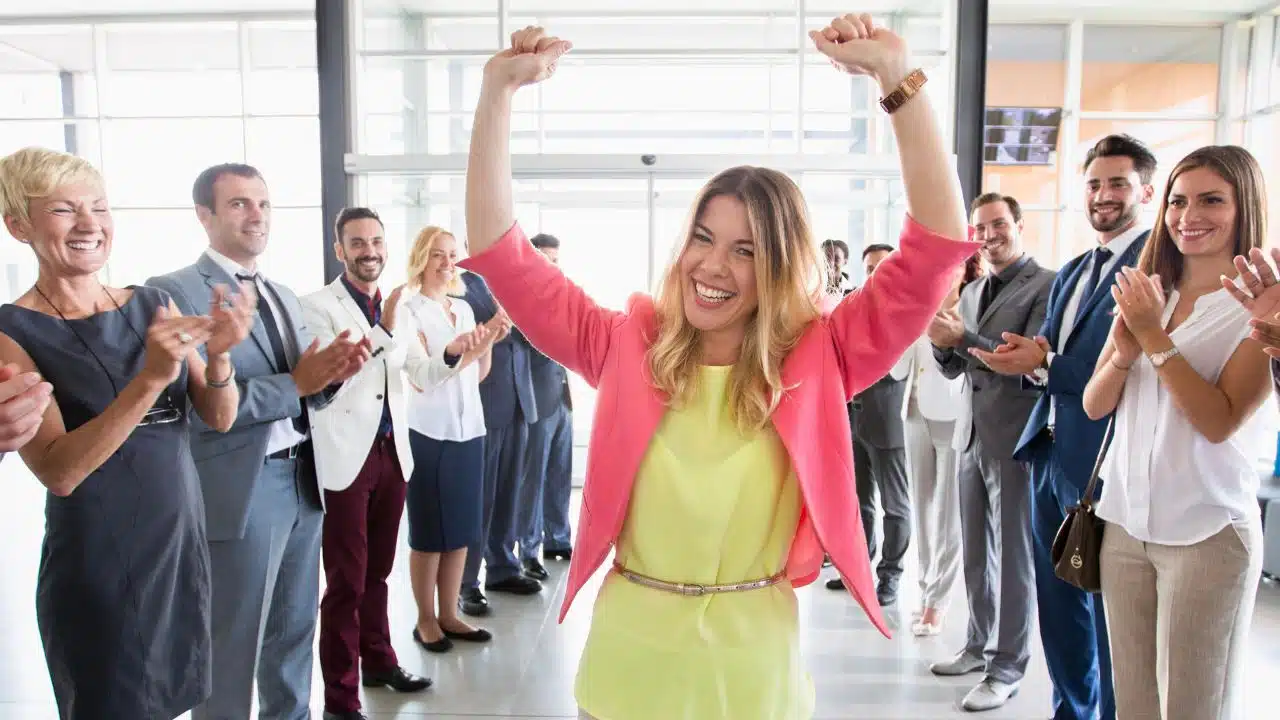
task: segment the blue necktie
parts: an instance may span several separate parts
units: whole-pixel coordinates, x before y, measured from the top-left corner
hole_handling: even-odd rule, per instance
[[[1088,306],[1091,298],[1098,286],[1102,270],[1113,253],[1107,247],[1098,247],[1093,250],[1093,265],[1090,276],[1081,296],[1076,315],[1077,324]]]

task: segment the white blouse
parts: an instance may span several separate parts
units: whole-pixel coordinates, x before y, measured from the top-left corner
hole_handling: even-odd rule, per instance
[[[459,370],[455,370],[432,386],[409,392],[408,417],[410,429],[435,440],[463,442],[485,435],[486,431],[479,389],[479,362],[473,362]],[[419,293],[406,299],[402,305],[412,320],[410,342],[422,342],[417,336],[419,331],[426,337],[428,354],[438,356],[457,336],[473,331],[476,326],[473,310],[462,298],[450,297],[445,300],[456,318],[456,325],[451,321],[445,305]]]
[[[914,355],[911,397],[915,399],[920,413],[925,419],[937,422],[953,421],[957,419],[964,399],[963,392],[966,376],[962,374],[951,380],[944,375],[933,354],[932,344],[927,334],[918,339],[907,352]]]
[[[1256,446],[1263,419],[1256,412],[1225,442],[1214,444],[1197,431],[1176,404],[1146,356],[1132,364],[1116,410],[1114,437],[1099,474],[1104,489],[1095,511],[1102,520],[1119,525],[1138,541],[1181,546],[1196,544],[1214,535],[1229,524],[1261,520],[1256,494],[1259,480],[1249,449]],[[1197,298],[1190,316],[1169,334],[1179,352],[1204,380],[1216,384],[1228,360],[1250,333],[1250,314],[1223,289]],[[1168,299],[1161,319],[1166,326],[1179,298],[1175,290]]]

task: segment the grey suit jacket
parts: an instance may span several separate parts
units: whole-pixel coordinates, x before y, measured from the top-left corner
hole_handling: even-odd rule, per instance
[[[978,309],[983,291],[991,281],[991,275],[966,285],[959,298],[959,311],[965,326],[964,336],[958,348],[945,350],[934,347],[934,356],[946,378],[968,375],[960,413],[956,423],[955,448],[962,451],[968,449],[976,432],[985,450],[1000,459],[1012,458],[1017,441],[1040,394],[1037,388],[1024,388],[1021,376],[1004,376],[993,373],[967,351],[972,347],[990,350],[1003,343],[1001,333],[1010,332],[1031,338],[1039,333],[1046,314],[1048,299],[1055,272],[1039,266],[1033,258],[1028,257],[1016,276],[1011,279],[979,318]]]
[[[300,416],[302,405],[289,368],[276,368],[267,333],[257,319],[249,337],[230,351],[240,397],[238,415],[229,433],[219,433],[204,424],[196,413],[191,413],[191,446],[205,501],[208,540],[212,542],[241,539],[245,533],[253,490],[264,464],[271,424],[278,420]],[[145,284],[166,290],[183,314],[208,313],[215,285],[221,284],[238,293],[239,283],[204,253],[195,264],[165,275],[151,278]],[[279,331],[293,333],[298,351],[307,349],[313,338],[304,325],[302,308],[295,294],[283,285],[267,281],[281,302],[285,316]],[[310,482],[316,482],[316,495],[323,504],[323,494],[315,478],[314,461],[308,444],[298,459]],[[320,395],[308,399],[308,404],[317,409],[327,403]],[[288,348],[290,368],[299,359]]]
[[[880,449],[896,449],[905,447],[905,423],[902,413],[908,383],[908,379],[896,380],[890,375],[886,375],[869,388],[856,396],[855,400],[860,403],[857,425],[854,430],[857,437],[872,447]]]

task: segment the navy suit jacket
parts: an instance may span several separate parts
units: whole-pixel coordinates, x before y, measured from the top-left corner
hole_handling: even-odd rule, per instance
[[[493,345],[491,371],[479,385],[486,427],[491,431],[515,423],[517,407],[522,413],[524,423],[534,423],[538,418],[530,359],[532,347],[519,329],[513,327],[508,337]],[[472,308],[477,325],[487,322],[497,314],[498,306],[485,281],[476,273],[464,272],[462,276],[466,289],[464,299]]]
[[[1115,303],[1110,291],[1116,281],[1112,272],[1100,280],[1092,296],[1081,301],[1085,306],[1083,315],[1073,329],[1061,353],[1057,353],[1049,368],[1047,384],[1034,407],[1014,452],[1014,459],[1030,463],[1035,455],[1049,450],[1062,469],[1069,486],[1061,490],[1082,493],[1092,473],[1105,431],[1108,417],[1093,422],[1083,411],[1082,396],[1110,333]],[[1090,256],[1087,252],[1070,261],[1059,270],[1051,287],[1046,316],[1039,334],[1047,339],[1053,348],[1058,348],[1066,307]],[[1149,234],[1145,232],[1129,246],[1114,267],[1135,265]],[[1054,439],[1047,432],[1051,402],[1054,414]],[[1040,386],[1023,379],[1031,387]]]
[[[534,388],[535,404],[538,409],[540,418],[545,418],[562,406],[571,410],[572,406],[568,384],[567,372],[565,368],[539,351],[536,347],[530,347],[531,372]]]

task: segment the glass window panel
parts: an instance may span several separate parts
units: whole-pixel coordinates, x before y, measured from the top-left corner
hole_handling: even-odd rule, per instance
[[[365,0],[361,4],[363,45],[367,50],[395,50],[431,48],[436,49],[496,49],[498,40],[498,0],[433,0],[408,12],[400,0]],[[433,17],[434,12],[449,17]],[[462,43],[453,47],[448,43]]]
[[[252,115],[318,115],[319,93],[316,69],[289,69],[257,70],[249,73],[246,79],[246,113]]]
[[[181,209],[113,210],[114,230],[111,253],[107,266],[107,277],[103,280],[117,286],[145,283],[148,278],[173,271],[192,264],[208,245],[208,239],[193,209]]]
[[[262,271],[274,281],[282,283],[301,296],[319,289],[324,285],[323,263],[325,238],[322,211],[320,207],[302,208],[277,208],[272,210],[270,233],[266,250],[259,259],[259,265]]]
[[[29,146],[37,146],[62,151],[71,151],[97,165],[101,161],[98,123],[92,120],[70,121],[10,121],[0,120],[0,157]]]
[[[875,83],[866,77],[849,75],[834,68],[827,62],[805,62],[804,69],[804,110],[820,112],[868,112],[879,95]],[[786,102],[779,109],[795,107],[795,97],[796,73],[793,67],[788,71],[782,70],[775,73],[775,97],[780,102]]]
[[[411,19],[403,30],[406,40],[416,47],[425,47],[432,50],[492,50],[496,52],[499,46],[499,26],[497,13],[488,16],[451,18],[440,18],[428,17],[422,20],[420,26],[414,25]],[[509,22],[507,26],[514,30],[533,23],[529,22],[520,23]]]
[[[866,154],[870,152],[869,135],[869,120],[865,118],[851,117],[846,114],[826,114],[808,113],[804,117],[805,126],[802,152],[818,154]]]
[[[1061,107],[1065,101],[1066,87],[1066,59],[1067,27],[1054,25],[1004,25],[994,24],[989,27],[988,58],[986,69],[986,102],[989,107]]]
[[[315,68],[317,64],[317,40],[314,20],[301,21],[273,22],[255,22],[248,25],[249,65],[254,69],[282,69]]]
[[[113,72],[103,76],[102,107],[104,115],[127,118],[138,117],[151,117],[240,116],[243,109],[243,92],[240,73],[236,71],[142,71],[138,72]]]
[[[904,29],[904,37],[913,52],[939,52],[949,50],[950,38],[951,34],[950,29],[945,27],[940,16],[913,16],[907,18]]]
[[[1280,17],[1276,17],[1273,21],[1274,25],[1273,31],[1272,52],[1272,68],[1270,74],[1270,87],[1269,98],[1271,103],[1275,103],[1280,102]],[[1259,58],[1259,65],[1266,61]]]
[[[1063,263],[1059,253],[1057,234],[1060,212],[1055,210],[1024,210],[1022,235],[1024,251],[1030,254],[1043,267],[1055,269]]]
[[[468,151],[473,118],[472,113],[430,114],[419,120],[417,115],[407,112],[369,115],[363,118],[360,151],[367,154],[405,154],[426,153],[437,154],[464,153]],[[538,152],[537,117],[534,113],[520,112],[512,116],[512,129],[511,152],[519,154]]]
[[[189,207],[191,203],[191,185],[201,171],[212,165],[229,162],[242,162],[245,156],[243,124],[240,119],[183,119],[179,120],[108,120],[103,123],[103,170],[110,184],[114,205],[134,207]]]
[[[50,72],[0,72],[0,81],[6,90],[0,94],[0,117],[7,119],[39,119],[58,118],[63,116],[62,93],[62,85],[58,74]]]
[[[601,60],[593,58],[586,61],[574,62],[563,61],[554,79],[542,86],[542,107],[547,111],[590,110],[661,112],[682,112],[707,109],[726,112],[743,111],[766,111],[770,109],[770,69],[766,63],[714,63],[694,60],[642,61]]]
[[[318,205],[321,201],[320,135],[318,118],[254,118],[247,121],[247,134],[246,161],[261,171],[269,186],[272,204],[277,206],[300,205]]]
[[[106,26],[104,35],[106,66],[113,71],[144,70],[237,70],[240,65],[240,47],[238,27],[235,23],[205,23],[137,23]]]
[[[795,11],[797,0],[508,0],[508,6],[512,12],[531,14],[549,11],[590,13],[594,11],[606,10],[612,12],[659,13],[675,11],[716,11],[720,12],[737,11]]]
[[[989,192],[997,192],[1015,197],[1021,205],[1055,207],[1059,205],[1058,188],[1058,172],[1056,164],[1044,165],[1000,165],[988,164],[984,165],[982,190]]]
[[[1158,161],[1158,170],[1153,180],[1157,198],[1163,193],[1167,175],[1176,163],[1195,149],[1215,143],[1215,123],[1211,121],[1192,122],[1178,121],[1151,121],[1147,122],[1092,120],[1081,120],[1080,125],[1080,142],[1073,156],[1083,159],[1089,148],[1106,135],[1116,133],[1128,133],[1142,140],[1151,148]],[[1064,193],[1071,207],[1083,208],[1083,186],[1078,191]],[[1150,209],[1153,213],[1158,203],[1152,202]]]
[[[675,50],[693,48],[704,49],[741,48],[789,50],[797,46],[798,34],[794,15],[723,16],[707,17],[687,16],[665,17],[647,14],[643,16],[573,17],[557,17],[545,23],[554,34],[571,40],[576,48],[591,49],[626,50],[634,48]],[[509,25],[514,28],[523,27],[523,22]]]
[[[1099,111],[1198,113],[1216,113],[1222,33],[1219,27],[1086,26],[1083,41],[1083,61],[1081,97],[1083,111]]]
[[[42,71],[57,70],[73,72],[91,72],[94,67],[94,44],[90,25],[56,25],[50,26],[12,25],[0,27],[0,46],[12,47],[15,52],[0,54],[0,68],[8,69],[10,65],[15,65],[14,69],[28,71]]]
[[[622,114],[575,114],[549,115],[544,118],[544,153],[756,153],[769,151],[769,116],[764,114],[666,113],[626,113]],[[773,130],[775,141],[784,140],[791,134],[785,130]],[[776,149],[790,150],[777,143]],[[775,118],[781,125],[785,118]]]

